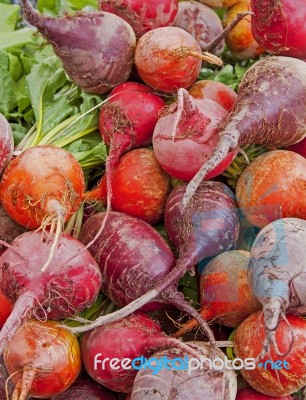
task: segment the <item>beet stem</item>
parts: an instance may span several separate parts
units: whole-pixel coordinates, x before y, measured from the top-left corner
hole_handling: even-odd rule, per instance
[[[9,341],[14,335],[17,330],[22,324],[23,322],[27,320],[29,316],[29,312],[33,310],[37,297],[32,292],[28,291],[21,294],[17,300],[15,304],[12,312],[6,321],[0,332],[0,355],[2,354]]]
[[[234,20],[217,36],[203,48],[201,49],[204,51],[210,51],[214,49],[227,35],[245,16],[249,15],[253,15],[255,13],[247,11],[242,13],[237,14]]]
[[[34,26],[39,28],[43,25],[46,18],[45,16],[38,14],[31,4],[30,0],[21,0],[22,2],[24,18],[27,22]]]

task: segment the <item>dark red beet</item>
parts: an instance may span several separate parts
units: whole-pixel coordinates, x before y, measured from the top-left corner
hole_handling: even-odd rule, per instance
[[[43,261],[49,257],[51,247],[54,240],[54,235],[42,236],[41,232],[31,231],[18,236],[11,245],[0,257],[1,289],[15,304],[12,312],[0,332],[0,355],[15,332],[23,322],[33,316],[46,317],[50,319],[63,318],[75,315],[89,306],[94,302],[99,292],[101,284],[101,276],[98,266],[90,254],[76,238],[66,235],[61,235],[57,243],[48,269],[42,273],[40,268]]]
[[[133,30],[129,24],[114,14],[101,12],[79,12],[72,16],[66,16],[62,18],[55,18],[39,15],[33,8],[29,0],[22,0],[24,17],[28,22],[36,27],[39,31],[52,45],[55,52],[60,58],[67,73],[73,82],[87,92],[102,94],[110,91],[114,86],[127,80],[131,72],[136,42],[136,38]]]
[[[292,396],[288,395],[279,397],[271,397],[271,396],[260,393],[251,388],[243,388],[239,390],[238,390],[236,398],[236,400],[293,400]]]
[[[219,35],[223,31],[222,22],[216,13],[210,7],[195,1],[180,1],[178,7],[178,13],[173,25],[189,32],[199,43],[202,51],[206,51],[206,46]],[[217,46],[209,51],[212,53],[219,56],[222,52],[224,45],[224,40],[221,40]]]
[[[97,383],[91,379],[85,376],[80,376],[70,388],[63,393],[51,398],[50,400],[115,400],[118,398],[112,392]]]
[[[25,228],[13,221],[7,213],[1,204],[0,205],[0,240],[2,240],[9,244],[11,244],[14,239],[25,231]],[[5,252],[6,247],[0,244],[0,254],[2,254],[4,250]]]
[[[107,296],[116,304],[121,307],[126,305],[148,291],[156,281],[163,279],[174,266],[174,257],[170,248],[166,242],[152,226],[145,222],[137,218],[129,216],[125,214],[111,211],[108,217],[108,221],[102,233],[98,238],[89,248],[89,250],[99,265],[103,276],[102,289],[103,293]],[[89,243],[96,234],[105,217],[106,213],[98,213],[89,218],[82,227],[79,238],[85,245]],[[144,311],[151,311],[160,308],[160,304],[156,302],[152,302],[141,309]]]
[[[133,29],[138,39],[140,37],[145,33],[150,30],[165,26],[173,25],[172,24],[177,14],[178,6],[178,0],[141,0],[143,1],[135,0],[99,0],[99,9],[108,12],[113,13],[119,16],[129,23]]]

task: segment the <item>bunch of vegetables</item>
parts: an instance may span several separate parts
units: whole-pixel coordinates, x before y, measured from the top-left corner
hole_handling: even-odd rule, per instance
[[[110,400],[175,399],[243,400],[248,399],[301,400],[306,392],[306,299],[304,286],[306,225],[306,61],[305,32],[306,5],[296,5],[292,0],[187,0],[73,0],[56,2],[21,0],[21,6],[0,2],[0,394],[0,399],[24,400],[33,398]],[[198,367],[188,371],[180,363],[191,358]],[[254,368],[234,365],[235,361],[253,360]],[[182,368],[159,368],[161,359]],[[140,364],[147,358],[150,367]]]

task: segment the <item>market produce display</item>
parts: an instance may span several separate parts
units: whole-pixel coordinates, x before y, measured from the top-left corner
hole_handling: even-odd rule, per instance
[[[306,188],[306,5],[292,0],[38,0],[0,1],[0,400],[64,399],[83,400],[306,400],[306,296],[305,292]]]

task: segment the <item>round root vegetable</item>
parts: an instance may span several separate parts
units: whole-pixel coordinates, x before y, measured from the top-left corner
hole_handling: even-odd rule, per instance
[[[64,68],[71,80],[77,85],[87,92],[101,94],[108,92],[116,85],[127,80],[131,72],[136,42],[136,38],[133,30],[129,24],[119,17],[111,13],[97,12],[79,12],[72,16],[66,16],[62,18],[54,18],[38,14],[33,8],[29,0],[22,0],[24,17],[30,24],[36,27],[52,46],[54,51],[61,60]]]
[[[82,337],[81,346],[82,358],[87,372],[93,379],[102,385],[117,392],[131,392],[136,374],[139,367],[134,367],[135,363],[130,363],[136,358],[146,357],[158,349],[170,347],[176,347],[183,350],[194,358],[198,357],[198,353],[187,345],[164,334],[157,323],[146,315],[141,313],[137,313],[117,322],[100,327],[88,332]],[[117,360],[114,364],[113,359]]]
[[[3,206],[11,218],[21,225],[30,229],[36,229],[43,225],[54,224],[62,224],[68,220],[77,209],[81,202],[84,189],[84,176],[81,167],[75,158],[69,153],[63,149],[52,146],[37,146],[26,150],[12,160],[6,169],[2,177],[0,184],[0,198]]]
[[[246,317],[259,309],[261,305],[253,295],[250,285],[248,281],[247,273],[249,257],[249,252],[237,250],[232,250],[218,255],[206,265],[200,279],[200,287],[201,315],[206,320],[220,323],[226,326],[233,327],[237,327]],[[198,326],[197,321],[193,319],[180,329],[173,337],[180,337],[191,329]]]
[[[201,49],[198,43],[189,33],[182,29],[175,27],[161,27],[148,32],[141,37],[137,44],[135,54],[135,64],[138,72],[142,80],[149,86],[163,93],[175,94],[180,87],[186,88],[190,87],[196,80],[199,74],[202,64],[202,60],[222,65],[221,59],[209,53],[201,53]]]
[[[12,304],[8,297],[3,294],[1,290],[0,291],[0,330],[9,316],[12,310]]]
[[[11,244],[14,239],[25,231],[25,228],[21,226],[11,219],[0,203],[0,239],[1,241],[5,241],[6,243]],[[6,247],[0,244],[0,253],[1,255],[3,251],[5,251]]]
[[[114,211],[118,211],[142,219],[151,224],[155,224],[162,219],[167,198],[170,188],[170,179],[160,166],[155,157],[153,150],[149,149],[135,149],[127,153],[121,157],[118,164],[115,168],[111,179],[112,195],[111,206]],[[105,201],[107,190],[106,186],[107,176],[104,175],[97,189],[84,194],[86,199],[96,199]]]
[[[295,400],[290,395],[278,397],[272,397],[258,392],[253,389],[249,388],[241,388],[243,389],[239,389],[237,393],[236,400]]]
[[[285,396],[294,392],[306,385],[306,322],[302,317],[291,315],[287,315],[287,320],[280,321],[276,334],[277,347],[286,355],[281,356],[275,352],[272,348],[267,356],[261,360],[261,364],[258,364],[255,369],[241,369],[241,373],[244,379],[256,390],[269,396]],[[262,313],[259,311],[250,316],[238,327],[233,339],[235,356],[244,360],[248,358],[256,359],[258,353],[261,351],[262,343],[265,339],[265,324],[262,317]]]
[[[256,238],[251,250],[249,266],[249,279],[254,294],[263,305],[264,320],[266,335],[261,354],[262,357],[270,348],[273,344],[277,354],[281,355],[280,349],[277,347],[275,336],[278,332],[281,319],[287,320],[285,314],[289,313],[304,314],[306,310],[306,299],[304,278],[306,269],[305,254],[306,228],[306,221],[294,218],[286,218],[275,221],[262,229]],[[294,335],[291,338],[291,346],[294,346]],[[286,351],[290,351],[290,341]]]
[[[0,174],[1,174],[4,168],[10,160],[12,157],[13,152],[14,148],[14,143],[12,131],[8,122],[5,117],[1,114],[0,115]]]
[[[100,290],[101,284],[101,274],[95,261],[80,241],[68,235],[61,235],[55,247],[53,257],[50,263],[50,270],[42,272],[39,266],[49,257],[50,249],[54,242],[53,235],[43,236],[38,232],[31,231],[18,236],[11,245],[0,257],[0,270],[2,275],[0,281],[1,289],[15,304],[12,312],[0,332],[0,354],[23,321],[35,316],[41,318],[47,316],[51,319],[70,317],[80,312],[91,305],[95,300]]]
[[[185,352],[175,348],[157,352],[152,355],[152,360],[160,361],[166,358],[168,367],[163,369],[152,375],[151,369],[141,369],[137,374],[132,391],[131,400],[166,400],[170,399],[181,400],[189,399],[196,400],[201,400],[205,399],[214,400],[236,400],[237,378],[235,372],[226,368],[210,369],[209,356],[210,351],[208,346],[203,342],[186,342],[189,346],[193,348],[201,355],[201,359],[206,360],[201,364],[195,360],[191,360]],[[226,359],[223,353],[220,349],[217,354],[220,360]],[[189,362],[190,370],[188,370],[188,365],[184,365],[187,356]]]
[[[304,139],[297,143],[287,147],[286,148],[285,150],[292,151],[303,156],[305,159],[306,157],[306,138],[304,138]]]
[[[65,390],[65,392],[54,397],[50,400],[117,400],[117,397],[110,391],[102,386],[98,384],[88,377],[84,376],[77,377],[77,379],[68,390]]]
[[[221,82],[208,80],[199,80],[194,83],[189,89],[189,93],[193,97],[197,99],[209,99],[213,100],[222,106],[225,110],[229,111],[237,100],[237,93],[227,85]]]
[[[126,305],[148,291],[154,283],[164,278],[174,266],[174,257],[170,248],[166,242],[153,227],[141,220],[121,213],[111,211],[108,217],[108,221],[103,231],[95,242],[88,249],[91,253],[99,265],[103,276],[102,289],[103,293],[108,297],[117,305],[121,307]],[[90,217],[84,224],[81,229],[79,237],[80,241],[86,245],[92,241],[100,227],[106,217],[106,213],[97,213]],[[141,309],[144,311],[153,311],[161,307],[159,302],[151,302]]]
[[[129,266],[131,272],[127,275],[128,270],[124,272],[125,281],[118,279],[118,275],[114,276],[111,284],[120,286],[127,292],[133,289],[134,300],[124,308],[106,316],[102,316],[86,326],[74,328],[67,328],[75,332],[84,332],[93,328],[122,318],[141,308],[154,299],[173,305],[182,311],[197,319],[211,343],[215,344],[214,336],[207,324],[191,305],[184,300],[175,287],[179,279],[205,257],[213,256],[233,247],[237,239],[239,231],[239,219],[233,195],[227,186],[218,182],[204,182],[198,189],[197,195],[187,210],[183,210],[182,201],[186,186],[185,184],[179,185],[173,190],[168,199],[165,211],[165,218],[166,228],[172,242],[177,248],[180,255],[174,268],[169,272],[158,279],[154,278],[154,269],[148,267],[146,276],[142,270],[138,271],[138,265],[139,261],[137,257]],[[117,228],[116,232],[107,235],[104,240],[110,246],[110,252],[106,260],[111,270],[110,259],[112,255],[115,262],[115,267],[122,269],[117,259],[121,261],[126,259],[129,252],[134,256],[135,249],[142,251],[144,256],[150,249],[150,254],[155,248],[158,255],[158,249],[149,242],[149,246],[143,241],[132,240],[133,236],[128,229]],[[121,246],[114,246],[117,232],[118,230],[123,241]],[[92,236],[97,235],[94,226],[92,232],[84,243],[90,240]],[[91,251],[96,255],[96,247],[92,247]],[[130,242],[134,245],[129,247]],[[154,230],[151,226],[146,226]]]
[[[236,190],[236,199],[241,211],[252,224],[261,228],[265,226],[271,222],[281,218],[292,217],[306,219],[306,162],[305,158],[293,152],[285,150],[275,150],[264,154],[255,159],[243,172],[237,181]]]
[[[177,14],[178,6],[178,0],[142,0],[141,2],[138,0],[99,0],[99,8],[100,10],[113,13],[119,16],[131,25],[138,39],[139,38],[148,31],[161,27],[172,25],[173,22]]]
[[[188,1],[180,1],[178,5],[178,12],[173,25],[177,27],[186,30],[197,40],[203,52],[207,50],[207,45],[221,33],[223,29],[221,21],[217,14],[209,7],[201,3]],[[216,47],[210,50],[214,55],[220,56],[224,46],[224,40],[221,40]]]
[[[228,47],[231,51],[238,59],[243,60],[247,60],[251,58],[255,58],[264,52],[264,49],[256,42],[252,33],[251,22],[251,15],[246,15],[227,35],[225,40]],[[235,18],[239,14],[250,10],[250,0],[240,0],[230,7],[226,11],[223,18],[223,24],[226,28]]]
[[[253,12],[252,21],[252,28],[253,34],[257,42],[266,50],[275,54],[282,55],[304,59],[306,58],[306,28],[305,24],[306,14],[306,5],[304,2],[298,3],[287,0],[277,0],[273,1],[261,0],[251,0],[251,8]]]
[[[21,327],[18,330],[10,341],[3,354],[5,365],[15,385],[12,399],[25,400],[29,394],[36,397],[45,398],[53,396],[66,390],[75,380],[79,374],[81,369],[81,354],[79,345],[75,336],[64,329],[59,327],[55,321],[47,321],[43,322],[32,320],[27,322]]]
[[[267,146],[288,146],[302,140],[306,134],[306,65],[304,61],[288,57],[269,57],[259,61],[247,70],[239,87],[238,98],[234,106],[219,126],[220,133],[218,145],[207,161],[188,185],[184,199],[184,206],[188,203],[205,176],[223,160],[230,151],[249,144],[257,144]]]
[[[207,161],[217,145],[219,133],[217,127],[221,120],[226,116],[226,112],[223,107],[211,100],[207,99],[194,99],[184,88],[178,89],[178,101],[170,106],[164,114],[158,121],[155,127],[153,137],[153,146],[155,155],[159,163],[168,174],[173,177],[182,180],[191,180],[200,169],[203,164]],[[237,152],[233,151],[205,178],[209,179],[223,172],[231,163]]]

